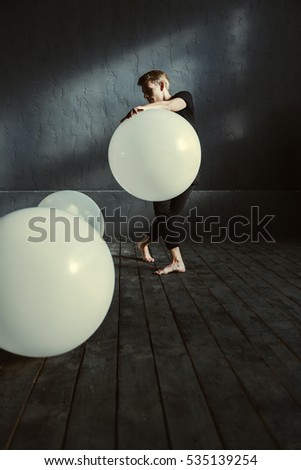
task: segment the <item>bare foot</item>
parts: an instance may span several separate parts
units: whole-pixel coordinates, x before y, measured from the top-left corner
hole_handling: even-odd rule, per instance
[[[183,261],[175,260],[174,259],[171,263],[164,268],[163,269],[159,269],[153,273],[159,275],[168,274],[174,272],[180,272],[182,273],[186,271],[185,265],[184,265]]]
[[[136,245],[141,254],[143,260],[150,263],[155,261],[153,257],[150,254],[149,248],[148,247],[149,243],[149,239],[147,238],[146,238],[140,242],[136,243],[138,244]]]

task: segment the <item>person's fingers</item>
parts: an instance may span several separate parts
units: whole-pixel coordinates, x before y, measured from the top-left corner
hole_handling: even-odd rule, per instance
[[[131,109],[125,117],[120,120],[120,124],[121,123],[127,119],[131,118],[134,114],[135,115],[144,110],[143,108],[136,107],[132,109]]]

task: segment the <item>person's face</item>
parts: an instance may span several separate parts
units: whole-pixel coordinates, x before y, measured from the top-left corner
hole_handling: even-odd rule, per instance
[[[163,92],[164,86],[163,82],[157,83],[153,83],[149,81],[145,83],[142,87],[142,92],[143,94],[145,99],[150,103],[152,103],[163,100]]]

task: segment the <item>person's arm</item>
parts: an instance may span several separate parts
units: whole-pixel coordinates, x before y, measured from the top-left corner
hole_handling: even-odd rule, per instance
[[[160,101],[140,106],[137,107],[138,110],[142,110],[142,111],[146,110],[155,109],[164,109],[175,112],[181,111],[182,109],[186,108],[187,104],[186,104],[185,100],[179,97],[178,97],[168,100]]]
[[[186,104],[185,100],[179,97],[178,97],[168,100],[160,101],[139,106],[135,107],[129,111],[129,113],[120,121],[122,122],[126,119],[130,118],[135,115],[142,111],[145,111],[153,109],[163,109],[175,112],[181,111],[182,109],[186,108],[187,104]]]

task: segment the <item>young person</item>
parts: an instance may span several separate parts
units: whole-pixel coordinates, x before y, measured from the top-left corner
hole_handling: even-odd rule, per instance
[[[150,243],[157,241],[161,235],[164,240],[165,244],[171,255],[171,262],[162,269],[159,269],[154,273],[159,275],[168,274],[172,272],[185,272],[186,270],[180,249],[180,244],[183,240],[183,235],[176,229],[176,219],[184,207],[192,190],[193,184],[181,194],[169,200],[157,202],[153,203],[155,218],[152,224],[150,232],[136,245],[141,253],[144,260],[148,262],[154,262],[154,258],[151,256],[149,248]],[[165,109],[172,112],[175,112],[185,118],[195,129],[195,120],[193,99],[191,94],[187,91],[181,91],[171,96],[169,89],[169,79],[166,73],[160,70],[151,70],[140,77],[138,81],[138,86],[141,86],[142,92],[148,104],[137,106],[130,110],[126,116],[120,122],[132,117],[141,112],[153,109]]]

